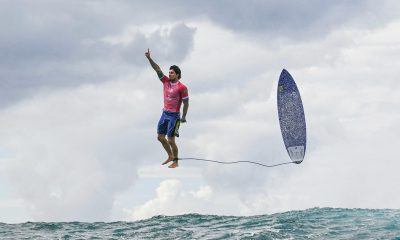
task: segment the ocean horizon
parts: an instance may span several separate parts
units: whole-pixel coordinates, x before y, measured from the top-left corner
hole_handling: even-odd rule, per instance
[[[273,214],[250,216],[227,216],[192,214],[187,214],[172,216],[165,216],[161,215],[143,220],[128,222],[29,222],[14,224],[0,223],[0,239],[116,239],[251,239],[387,239],[400,240],[400,210],[394,209],[356,209],[334,208],[313,208],[304,210],[284,212]]]

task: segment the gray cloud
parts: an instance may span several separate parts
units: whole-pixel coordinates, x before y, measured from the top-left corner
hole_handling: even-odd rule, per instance
[[[55,88],[76,86],[81,84],[101,82],[123,76],[147,63],[143,55],[147,47],[157,46],[156,50],[160,50],[159,58],[161,62],[165,57],[180,62],[188,53],[193,44],[194,31],[182,23],[171,27],[166,34],[160,34],[161,29],[156,30],[147,37],[143,32],[137,31],[131,34],[129,43],[111,43],[104,40],[105,37],[120,35],[132,22],[130,8],[124,8],[123,2],[116,4],[109,2],[80,2],[46,1],[31,2],[25,1],[7,1],[1,8],[0,13],[6,21],[1,21],[0,28],[2,35],[0,42],[0,77],[2,81],[0,91],[0,107],[10,104],[34,93],[42,88]]]
[[[319,1],[214,1],[210,2],[188,1],[174,1],[170,2],[154,1],[145,3],[128,1],[51,1],[45,0],[32,2],[31,1],[3,1],[0,13],[5,21],[1,21],[0,28],[2,35],[0,42],[0,77],[2,81],[0,91],[0,107],[8,105],[34,93],[43,87],[48,88],[70,87],[86,83],[95,83],[126,75],[131,71],[147,64],[143,59],[143,52],[148,46],[156,52],[158,61],[180,62],[189,54],[193,44],[194,29],[189,28],[184,22],[206,19],[247,37],[271,40],[285,38],[295,41],[321,38],[337,27],[347,25],[361,28],[379,26],[393,19],[399,8],[399,4],[394,1],[350,1],[323,2]],[[130,26],[141,26],[147,24],[172,23],[176,24],[164,34],[165,29],[159,29],[151,34],[136,31],[130,34],[131,42],[122,44],[104,41],[105,37],[120,35]],[[210,42],[217,36],[210,36]]]
[[[140,8],[145,12],[149,9],[153,12],[160,14],[163,19],[172,20],[186,19],[184,20],[208,18],[214,23],[238,33],[248,34],[248,37],[260,37],[264,39],[286,38],[295,41],[319,39],[324,37],[334,29],[344,26],[349,26],[366,29],[367,28],[379,27],[396,18],[400,5],[397,1],[390,0],[380,1],[369,0],[365,1],[361,0],[351,1],[351,2],[343,0],[328,2],[313,0],[292,1],[288,0],[247,0],[232,1],[226,0],[203,2],[191,0],[189,1],[169,1],[167,5],[161,1],[152,1],[152,3],[141,4]],[[129,4],[132,8],[139,7],[134,4]],[[149,22],[156,20],[146,19]],[[209,36],[211,41],[213,36]]]
[[[351,26],[364,29],[368,28],[381,26],[396,18],[400,5],[395,1],[364,1],[360,0],[354,1],[337,1],[327,2],[315,0],[294,1],[283,1],[275,0],[269,1],[256,0],[252,1],[215,1],[211,4],[203,5],[204,9],[208,12],[207,16],[214,22],[234,31],[246,33],[252,37],[256,36],[261,37],[265,36],[269,39],[281,38],[283,37],[295,41],[309,40],[318,39],[325,36],[335,28],[346,26]]]
[[[212,7],[207,4],[210,18],[221,25],[236,31],[241,31],[251,33],[257,33],[271,37],[287,37],[294,40],[314,39],[322,36],[329,32],[335,27],[348,23],[361,23],[366,27],[370,27],[371,24],[376,25],[386,22],[384,19],[394,17],[378,11],[385,6],[385,2],[381,2],[377,4],[370,1],[336,1],[332,2],[312,1],[236,1],[233,3],[229,1],[216,1]]]

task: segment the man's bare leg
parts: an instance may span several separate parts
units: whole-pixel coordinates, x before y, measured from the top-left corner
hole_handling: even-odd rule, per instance
[[[161,143],[168,155],[167,161],[166,159],[162,164],[163,165],[164,165],[172,161],[173,161],[174,157],[173,152],[172,152],[170,144],[169,145],[167,138],[166,140],[165,135],[159,134],[158,133],[158,138],[157,138]]]
[[[171,168],[174,168],[178,167],[178,148],[175,141],[175,137],[168,137],[168,142],[171,148],[173,157],[173,163],[167,167]]]

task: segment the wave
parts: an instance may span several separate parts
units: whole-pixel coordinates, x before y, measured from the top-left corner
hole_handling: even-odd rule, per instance
[[[0,223],[0,239],[393,239],[400,240],[400,210],[388,209],[354,209],[332,208],[314,208],[305,210],[265,215],[249,216],[227,216],[192,214],[188,214],[173,216],[157,216],[144,220],[132,222],[96,222],[92,223],[80,222],[29,222],[18,224],[10,224]]]

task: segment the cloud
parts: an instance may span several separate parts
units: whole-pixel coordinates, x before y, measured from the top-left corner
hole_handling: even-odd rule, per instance
[[[212,188],[209,186],[199,186],[199,188],[194,190],[187,190],[183,189],[182,182],[177,179],[169,179],[161,182],[156,190],[156,195],[154,199],[149,200],[142,205],[134,207],[131,211],[132,220],[138,220],[152,217],[158,215],[174,215],[190,213],[209,214],[227,214],[228,210],[233,210],[238,202],[231,198],[230,196],[226,195],[224,199],[217,199]]]
[[[201,185],[196,189],[187,189],[184,183],[177,179],[168,179],[160,182],[156,190],[156,196],[142,204],[131,209],[125,209],[131,216],[131,220],[139,220],[148,218],[159,215],[177,215],[193,213],[208,215],[248,216],[263,213],[272,213],[282,211],[286,211],[291,207],[293,201],[299,200],[303,201],[303,196],[294,196],[276,189],[272,189],[268,195],[265,191],[259,191],[251,193],[247,195],[230,191],[224,191],[216,190],[208,185]]]
[[[150,3],[140,5],[141,9],[151,9],[168,20],[184,19],[187,21],[195,21],[207,19],[217,25],[233,32],[241,34],[244,38],[267,40],[270,42],[277,39],[281,41],[284,39],[297,42],[300,41],[310,41],[322,39],[333,30],[347,26],[363,29],[369,29],[383,26],[397,17],[397,13],[400,7],[397,1],[390,0],[377,2],[375,1],[337,1],[328,3],[317,1],[300,1],[256,0],[246,1],[242,0],[233,2],[225,0],[203,3],[196,1],[171,1],[166,4],[161,1],[157,1]]]
[[[213,194],[213,190],[208,186],[202,186],[196,191],[192,191],[190,192],[195,198],[205,200],[209,200],[212,194]]]
[[[266,36],[269,44],[279,48],[283,38],[292,41],[308,40],[307,42],[322,39],[338,28],[349,27],[363,29],[382,26],[394,19],[400,6],[394,1],[383,1],[378,4],[374,1],[343,1],[325,4],[317,1],[295,3],[288,1],[248,1],[200,3],[196,1],[178,2],[169,2],[157,1],[149,3],[142,3],[127,1],[94,1],[71,4],[63,1],[53,2],[44,0],[31,3],[20,1],[6,1],[0,13],[9,20],[0,23],[0,28],[3,33],[0,43],[0,76],[2,80],[0,91],[0,106],[6,106],[30,96],[41,89],[73,87],[81,84],[108,81],[113,77],[127,75],[145,66],[142,56],[144,48],[151,47],[157,55],[158,60],[179,63],[186,57],[193,48],[195,31],[193,27],[188,27],[188,23],[207,20],[253,41],[265,43]],[[214,42],[215,34],[208,34],[207,41]],[[111,42],[105,40],[111,38],[117,41]],[[163,23],[159,24],[159,18],[163,18]],[[149,33],[145,28],[154,30]],[[129,41],[122,41],[121,36]]]
[[[296,80],[303,98],[309,135],[306,158],[302,164],[273,168],[263,168],[245,164],[222,166],[211,163],[182,162],[180,170],[191,169],[184,174],[202,177],[203,185],[189,188],[179,174],[169,171],[166,177],[175,179],[160,183],[156,197],[139,206],[118,206],[132,209],[132,218],[139,219],[159,214],[179,214],[193,212],[205,214],[239,215],[258,214],[320,206],[365,207],[398,207],[399,195],[393,192],[393,184],[399,180],[395,172],[399,163],[395,161],[400,87],[397,80],[399,21],[393,19],[399,3],[392,1],[364,1],[329,3],[309,2],[295,3],[283,1],[219,2],[208,3],[189,1],[184,3],[166,2],[133,3],[129,1],[93,1],[76,4],[65,3],[58,5],[45,1],[35,4],[8,1],[0,10],[16,27],[2,21],[0,25],[5,35],[0,41],[1,67],[0,114],[2,155],[0,172],[9,181],[21,204],[26,207],[32,219],[49,221],[72,220],[93,221],[108,220],[118,195],[147,177],[164,175],[157,163],[165,154],[155,137],[155,126],[162,107],[161,86],[143,54],[149,46],[155,60],[164,69],[173,64],[179,64],[183,72],[183,82],[189,87],[190,105],[187,124],[181,126],[180,157],[198,157],[224,161],[249,160],[270,164],[289,160],[282,143],[276,113],[276,82],[282,68],[287,68]],[[147,169],[145,176],[137,169]]]
[[[160,185],[157,189],[157,194],[156,198],[147,202],[141,207],[136,207],[133,211],[132,215],[134,220],[140,219],[147,218],[151,216],[157,215],[157,213],[164,213],[169,211],[172,209],[176,211],[178,204],[177,200],[179,196],[181,185],[178,180],[166,180],[160,184]]]
[[[354,25],[364,27],[376,26],[381,24],[395,16],[394,11],[385,8],[387,5],[394,6],[393,2],[387,1],[378,3],[371,1],[353,1],[350,3],[346,1],[339,1],[328,3],[317,1],[301,1],[297,2],[287,1],[237,1],[233,4],[227,1],[214,2],[213,6],[207,5],[207,9],[211,11],[208,15],[213,21],[233,30],[266,35],[271,38],[280,37],[287,37],[295,41],[313,39],[319,38],[324,36],[335,28],[345,25]],[[390,10],[388,15],[388,11],[382,12],[382,9]],[[373,8],[374,12],[368,11]],[[229,3],[229,8],[225,7]]]
[[[9,152],[9,157],[2,161],[2,174],[8,178],[13,190],[23,199],[31,216],[36,220],[70,221],[78,219],[85,221],[104,220],[108,219],[115,195],[131,186],[137,178],[136,169],[142,162],[144,157],[150,155],[147,137],[150,130],[145,123],[150,118],[145,111],[146,94],[134,88],[129,80],[98,85],[84,85],[75,89],[58,91],[48,95],[42,95],[25,102],[21,102],[13,107],[1,112],[1,122],[4,127],[0,140],[2,147]],[[142,112],[142,118],[137,117],[136,112]]]
[[[182,61],[193,46],[194,29],[189,28],[183,23],[169,24],[157,27],[149,35],[138,29],[144,24],[131,22],[129,8],[124,8],[125,3],[116,4],[109,2],[100,3],[95,1],[76,4],[71,4],[61,1],[56,4],[50,1],[35,2],[34,4],[8,1],[1,10],[2,16],[8,16],[10,24],[3,21],[0,25],[3,34],[0,43],[0,77],[2,81],[0,91],[0,107],[7,106],[32,95],[43,89],[66,88],[78,86],[87,83],[99,83],[127,75],[141,68],[147,64],[143,57],[145,49],[154,47],[159,52],[160,62],[166,57],[178,62]],[[123,34],[128,35],[129,42],[116,41],[112,42],[106,40],[110,38],[116,39]],[[113,10],[113,14],[107,13]]]

